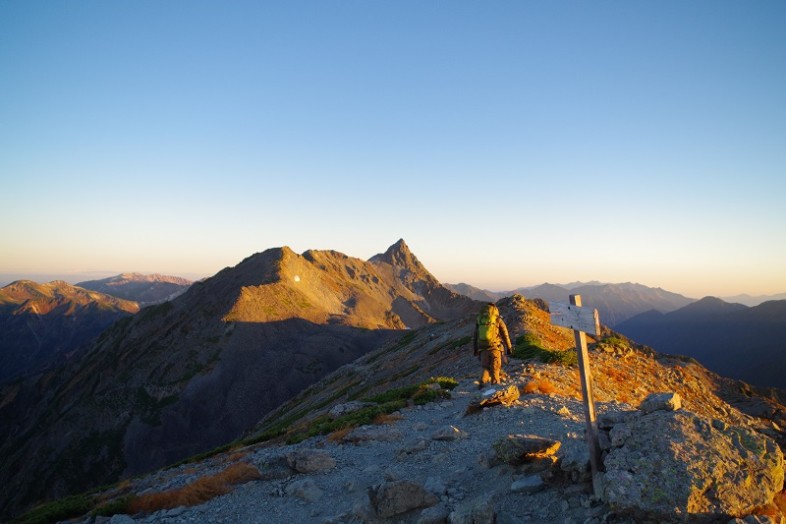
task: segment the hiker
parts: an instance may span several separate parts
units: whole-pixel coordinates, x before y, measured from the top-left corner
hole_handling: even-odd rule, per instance
[[[473,339],[474,355],[479,356],[482,369],[482,373],[479,387],[481,388],[489,382],[496,384],[500,384],[500,374],[504,349],[508,355],[512,355],[512,347],[506,324],[500,315],[499,310],[495,304],[489,302],[483,306],[477,317]]]

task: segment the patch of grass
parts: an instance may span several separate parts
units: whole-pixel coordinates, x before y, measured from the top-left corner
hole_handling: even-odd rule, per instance
[[[600,342],[606,344],[616,346],[620,346],[627,347],[628,343],[622,338],[617,336],[612,335],[603,338]]]
[[[450,395],[449,391],[439,388],[433,388],[423,385],[413,394],[412,400],[415,405],[422,405],[442,399],[449,399]]]
[[[514,345],[512,358],[527,360],[535,359],[548,364],[559,364],[568,367],[577,366],[577,353],[573,350],[552,350],[542,347],[539,339],[532,334],[527,333],[516,338]]]
[[[422,405],[435,400],[450,398],[449,390],[455,388],[458,383],[453,377],[433,377],[423,383],[391,389],[364,400],[375,404],[333,419],[325,415],[316,418],[306,427],[298,431],[291,433],[287,439],[287,444],[295,444],[313,436],[329,434],[331,440],[341,441],[349,430],[359,426],[371,424],[385,424],[398,419],[390,414],[399,410],[411,403]]]
[[[430,383],[436,383],[440,385],[444,389],[448,390],[452,390],[458,386],[458,382],[455,378],[451,377],[441,376],[431,377],[429,380]]]
[[[93,502],[86,496],[81,494],[68,497],[44,504],[35,508],[15,519],[11,521],[11,524],[46,524],[81,516],[93,509]]]
[[[390,402],[411,399],[420,387],[420,385],[413,385],[391,389],[377,395],[364,399],[368,402],[373,402],[378,404],[382,404]]]
[[[372,423],[375,425],[389,425],[395,422],[403,419],[404,417],[398,414],[383,414],[378,415],[373,419]]]
[[[327,435],[327,439],[328,441],[336,443],[342,442],[347,435],[351,432],[353,428],[347,427],[333,432]]]
[[[302,430],[292,434],[287,440],[287,444],[293,444],[315,436],[329,434],[341,430],[349,428],[350,429],[363,425],[372,424],[376,417],[392,413],[406,406],[406,401],[402,400],[396,400],[364,408],[344,415],[335,419],[331,419],[328,415],[323,415],[313,420],[307,427]]]
[[[146,494],[132,499],[129,503],[129,509],[132,514],[140,512],[151,513],[163,509],[169,509],[181,506],[193,506],[207,501],[231,491],[233,486],[261,478],[259,470],[251,464],[241,462],[232,465],[218,473],[201,477],[195,481],[183,487],[162,492]]]
[[[133,499],[133,496],[129,495],[127,496],[121,497],[106,503],[100,505],[94,509],[91,513],[92,516],[99,516],[110,517],[117,514],[126,514],[130,512],[130,504]]]

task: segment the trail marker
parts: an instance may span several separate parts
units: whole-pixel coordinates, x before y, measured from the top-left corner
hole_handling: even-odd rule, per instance
[[[552,324],[573,329],[576,346],[577,350],[582,392],[586,417],[586,438],[590,454],[590,461],[594,495],[599,498],[603,495],[598,474],[602,470],[601,453],[598,437],[598,431],[595,406],[586,337],[586,332],[599,337],[600,333],[599,315],[596,309],[582,308],[581,295],[570,295],[570,304],[560,303],[551,303],[550,307]]]

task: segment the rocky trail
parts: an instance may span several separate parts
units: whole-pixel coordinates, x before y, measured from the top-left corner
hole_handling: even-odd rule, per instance
[[[257,467],[265,480],[247,482],[229,494],[191,508],[177,508],[135,518],[136,522],[174,524],[192,522],[256,522],[260,523],[311,522],[329,523],[372,522],[447,522],[493,522],[495,514],[498,522],[601,522],[610,518],[611,510],[591,497],[591,486],[585,474],[582,482],[544,482],[538,470],[544,466],[536,463],[532,469],[497,462],[493,444],[512,435],[531,435],[562,443],[556,454],[569,478],[584,471],[588,453],[583,436],[583,408],[579,400],[534,394],[524,396],[509,406],[495,405],[466,416],[467,407],[481,396],[475,381],[467,378],[454,389],[450,400],[405,408],[391,416],[389,423],[356,428],[337,441],[329,435],[312,438],[295,445],[258,448],[239,459]],[[139,481],[163,490],[181,486],[226,464],[204,465],[197,472],[194,465],[185,465]],[[616,404],[600,406],[601,411],[620,409]],[[388,490],[373,499],[374,488]]]
[[[719,420],[707,422],[706,434],[690,434],[706,420],[680,408],[680,395],[649,396],[648,414],[612,400],[597,403],[605,458],[615,455],[624,469],[605,473],[610,479],[604,501],[593,496],[584,431],[584,408],[579,398],[528,391],[527,384],[544,369],[557,374],[568,372],[559,366],[534,366],[514,361],[507,384],[479,391],[476,379],[462,377],[448,398],[423,405],[410,405],[367,426],[306,439],[296,444],[259,444],[235,450],[203,462],[186,464],[131,481],[125,488],[144,498],[148,493],[173,491],[240,464],[253,466],[253,479],[238,484],[233,491],[198,505],[108,517],[89,517],[79,522],[184,524],[198,522],[247,523],[498,523],[588,523],[681,522],[688,518],[686,511],[664,512],[643,491],[656,491],[664,482],[653,469],[642,467],[649,479],[629,475],[635,486],[626,485],[622,476],[636,469],[629,460],[651,462],[675,480],[664,507],[678,507],[684,491],[695,500],[717,497],[695,487],[707,479],[688,479],[689,486],[677,485],[684,476],[666,455],[655,460],[632,445],[629,455],[620,455],[627,440],[634,440],[636,421],[668,420],[669,425],[679,413],[688,417],[683,426],[670,428],[671,435],[644,435],[644,439],[673,438],[693,444],[680,451],[682,460],[713,460],[700,442],[709,442],[709,431],[730,442],[735,438],[721,436],[734,428],[750,448],[767,448],[743,465],[732,452],[717,459],[736,465],[729,474],[713,481],[724,490],[733,490],[733,482],[762,484],[762,501],[783,487],[783,458],[776,443],[752,431],[731,426]],[[689,521],[729,522],[731,517],[708,508],[704,513],[691,512]],[[752,496],[748,488],[743,506],[718,506],[722,512],[750,512]],[[779,516],[751,515],[744,522],[781,522]],[[355,402],[333,406],[335,414],[363,406]],[[478,408],[479,401],[499,396],[504,402]],[[740,468],[748,468],[750,476],[737,475]],[[751,418],[737,412],[737,419]],[[752,512],[776,514],[777,510]],[[741,455],[751,455],[743,446]]]

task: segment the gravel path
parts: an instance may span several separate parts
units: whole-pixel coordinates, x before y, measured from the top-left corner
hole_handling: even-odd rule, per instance
[[[493,406],[471,415],[465,415],[468,404],[481,398],[475,381],[466,378],[454,389],[450,400],[400,410],[400,419],[386,425],[362,427],[341,442],[334,442],[323,436],[309,439],[296,445],[255,448],[241,459],[257,466],[264,475],[278,478],[248,482],[237,487],[233,492],[197,506],[159,511],[149,516],[138,516],[133,522],[172,524],[203,522],[232,523],[269,523],[432,522],[496,522],[586,523],[625,522],[591,496],[591,487],[581,472],[588,459],[583,433],[584,427],[583,407],[580,401],[553,395],[526,394],[511,406]],[[562,445],[555,455],[561,459],[561,469],[545,483],[538,474],[505,464],[495,464],[493,442],[514,434],[534,435],[560,441]],[[369,496],[369,489],[384,482],[411,481],[436,497],[438,504],[386,518],[380,518]],[[315,451],[316,455],[335,459],[335,467],[318,467],[315,471],[302,474],[283,469],[276,475],[275,464],[281,464],[293,451]],[[168,472],[168,487],[174,487],[206,473],[206,465],[196,472],[193,464]],[[598,404],[599,412],[621,409],[619,404]],[[132,522],[131,517],[116,515],[111,523]]]

